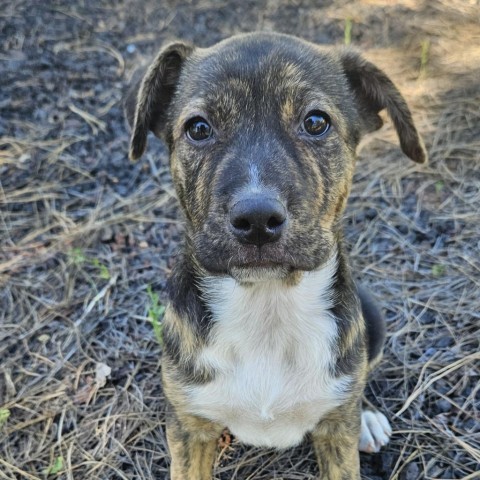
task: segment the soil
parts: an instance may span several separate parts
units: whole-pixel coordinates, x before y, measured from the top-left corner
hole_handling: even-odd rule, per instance
[[[480,6],[478,0],[463,1],[377,0],[332,1],[282,0],[213,1],[98,0],[33,2],[20,0],[3,2],[0,23],[0,479],[167,479],[169,462],[164,430],[164,399],[160,380],[161,346],[152,327],[152,317],[161,321],[165,280],[174,261],[183,225],[168,171],[166,148],[152,138],[143,160],[132,164],[127,158],[129,136],[120,102],[133,72],[148,61],[165,41],[178,37],[204,47],[235,33],[259,30],[286,32],[318,43],[351,44],[388,73],[406,97],[430,154],[429,166],[415,165],[402,155],[390,122],[363,142],[345,222],[345,233],[355,271],[375,294],[387,318],[389,332],[383,360],[369,383],[366,397],[388,415],[395,431],[390,444],[377,454],[361,456],[363,478],[372,480],[465,479],[480,478],[479,230],[480,194]],[[216,479],[313,479],[319,473],[309,444],[282,453],[244,447],[226,433],[219,445],[214,475]]]

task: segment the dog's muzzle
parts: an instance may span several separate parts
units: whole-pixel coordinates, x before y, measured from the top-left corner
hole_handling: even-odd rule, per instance
[[[237,200],[230,209],[229,215],[231,231],[239,242],[245,244],[252,244],[259,247],[267,243],[275,242],[279,240],[286,227],[287,221],[287,213],[286,209],[282,203],[276,199],[261,193],[257,193],[245,196]]]

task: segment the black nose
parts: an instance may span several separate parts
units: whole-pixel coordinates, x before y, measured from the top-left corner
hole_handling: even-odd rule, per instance
[[[280,238],[286,222],[286,209],[279,201],[273,198],[262,195],[257,195],[246,198],[240,200],[234,204],[230,211],[230,221],[232,228],[234,234],[240,242],[261,246],[267,243],[276,241]]]

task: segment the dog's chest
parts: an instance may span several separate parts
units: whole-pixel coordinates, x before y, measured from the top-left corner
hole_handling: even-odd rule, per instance
[[[214,324],[209,343],[199,358],[199,365],[214,370],[214,381],[190,389],[190,402],[191,412],[227,426],[242,441],[253,445],[285,448],[299,443],[307,432],[312,430],[322,416],[343,401],[349,378],[334,378],[332,371],[337,330],[335,320],[328,310],[331,306],[330,291],[333,268],[327,265],[322,271],[306,274],[298,286],[286,287],[277,281],[245,287],[238,284],[232,279],[210,280],[208,287],[208,301],[213,313]]]

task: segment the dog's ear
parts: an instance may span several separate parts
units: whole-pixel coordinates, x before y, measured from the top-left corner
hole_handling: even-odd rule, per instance
[[[342,52],[341,57],[343,68],[349,83],[355,94],[358,108],[365,133],[379,129],[383,123],[378,114],[381,110],[386,109],[393,122],[399,138],[401,148],[406,155],[417,163],[425,163],[429,159],[423,142],[414,124],[411,113],[404,99],[396,87],[386,74],[373,64],[365,60],[356,52],[347,50]]]
[[[161,136],[165,126],[167,111],[173,97],[184,61],[189,57],[194,50],[193,46],[179,42],[167,45],[159,52],[143,77],[135,81],[127,94],[124,104],[127,119],[132,129],[129,154],[130,160],[138,160],[144,152],[147,144],[147,136],[149,129],[157,136]]]

